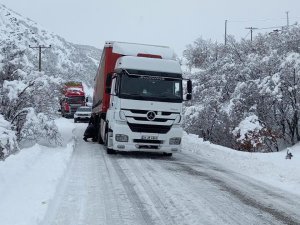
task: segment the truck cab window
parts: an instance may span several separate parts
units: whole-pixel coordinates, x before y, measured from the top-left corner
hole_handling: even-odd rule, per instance
[[[120,92],[120,97],[130,99],[140,99],[152,101],[173,102],[182,102],[182,87],[181,80],[176,79],[172,78],[155,76],[146,76],[137,74],[133,75],[129,75],[124,72],[121,77]]]

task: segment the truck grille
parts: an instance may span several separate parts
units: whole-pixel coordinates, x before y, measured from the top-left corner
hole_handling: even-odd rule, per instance
[[[150,111],[148,110],[141,110],[131,109],[128,111],[130,111],[135,114],[146,114]],[[180,113],[172,112],[167,112],[163,111],[162,110],[161,115],[166,116],[168,116],[172,114],[178,114]],[[154,111],[156,115],[157,113],[158,115],[158,111]],[[125,110],[127,109],[122,109]]]
[[[147,118],[143,117],[131,117],[138,121],[149,121]],[[166,122],[169,120],[167,119],[160,118],[156,118],[152,121],[157,122]],[[174,120],[173,118],[172,120]]]
[[[75,114],[75,113],[77,110],[81,105],[79,104],[71,104],[70,106],[70,110],[71,114]]]
[[[166,134],[171,128],[171,126],[160,125],[156,125],[140,124],[128,123],[128,125],[132,132],[136,132],[151,133],[157,133]]]
[[[70,110],[73,115],[76,111],[78,107],[70,107],[71,110]]]

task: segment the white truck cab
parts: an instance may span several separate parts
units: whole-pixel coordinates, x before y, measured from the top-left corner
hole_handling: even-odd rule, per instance
[[[136,46],[128,48],[128,43],[123,46],[119,42],[113,52],[120,54],[114,65],[113,72],[106,78],[105,92],[110,96],[106,114],[102,118],[100,124],[100,133],[108,153],[113,153],[117,151],[129,151],[160,152],[171,156],[173,152],[180,152],[183,132],[181,125],[183,116],[183,100],[190,100],[192,90],[191,81],[187,79],[187,93],[184,97],[183,90],[183,84],[182,71],[179,62],[174,59],[174,54],[170,54],[169,48],[165,47],[162,52],[158,54],[160,46]],[[130,54],[119,53],[123,51],[134,52]]]

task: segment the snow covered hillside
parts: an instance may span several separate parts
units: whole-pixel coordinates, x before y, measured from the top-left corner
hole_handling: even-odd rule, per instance
[[[60,77],[66,80],[74,80],[74,79],[85,82],[88,86],[92,86],[92,82],[96,73],[96,72],[101,55],[101,50],[94,47],[83,45],[74,44],[67,41],[61,37],[49,31],[33,21],[5,7],[4,5],[0,4],[0,40],[1,46],[10,45],[14,44],[18,49],[24,52],[28,59],[26,72],[33,70],[38,70],[38,49],[29,48],[29,45],[34,47],[39,45],[46,46],[51,45],[51,48],[42,50],[42,69],[45,73],[53,76]]]

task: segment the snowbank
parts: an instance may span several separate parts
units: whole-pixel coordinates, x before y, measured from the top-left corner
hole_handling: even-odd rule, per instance
[[[269,153],[252,153],[236,151],[228,148],[212,144],[204,141],[196,135],[189,134],[185,134],[183,140],[183,151],[190,151],[199,155],[202,159],[206,159],[217,164],[218,165],[241,174],[245,175],[279,188],[295,194],[300,195],[300,143],[290,148],[289,148],[293,155],[291,160],[286,159],[286,149],[285,151]]]
[[[67,167],[69,161],[74,147],[74,142],[72,139],[72,132],[74,125],[71,120],[63,119],[56,120],[56,122],[64,138],[63,142],[64,146],[56,148],[51,148],[43,146],[37,144],[32,147],[21,150],[18,154],[9,156],[4,162],[0,162],[0,194],[1,198],[0,205],[0,212],[1,224],[10,225],[18,225],[25,224],[36,225],[42,220],[46,212],[50,200],[55,196],[56,188]]]
[[[4,158],[11,153],[16,152],[18,149],[17,139],[14,131],[12,130],[11,129],[11,125],[9,122],[4,119],[3,115],[0,114],[0,159]]]

